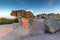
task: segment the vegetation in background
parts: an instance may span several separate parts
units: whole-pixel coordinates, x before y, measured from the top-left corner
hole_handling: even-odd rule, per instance
[[[36,15],[35,18],[38,19],[40,18],[40,15]]]
[[[13,19],[12,19],[0,18],[0,25],[5,24],[7,24],[18,23],[18,19],[17,18]]]
[[[14,21],[14,23],[18,23],[18,18],[16,18],[12,21]]]

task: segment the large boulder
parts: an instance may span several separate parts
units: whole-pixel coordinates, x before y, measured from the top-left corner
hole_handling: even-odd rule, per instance
[[[40,35],[45,34],[45,27],[43,21],[45,20],[39,19],[37,20],[33,20],[33,24],[32,25],[31,24],[29,28],[31,29],[30,32],[30,36],[36,36]]]
[[[56,19],[52,17],[49,17],[45,19],[44,23],[46,27],[45,31],[46,29],[46,32],[53,33],[54,33],[60,29],[60,25]]]

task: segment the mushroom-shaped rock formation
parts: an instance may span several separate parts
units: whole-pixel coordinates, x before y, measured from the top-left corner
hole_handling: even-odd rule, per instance
[[[16,11],[13,11],[11,13],[11,15],[18,18],[19,24],[20,26],[23,26],[23,28],[28,28],[28,25],[29,25],[29,19],[31,19],[32,18],[33,20],[34,16],[33,13],[31,11],[27,11],[27,12],[25,10],[16,10]],[[21,23],[21,22],[23,22]],[[24,23],[22,24],[22,23]]]
[[[21,27],[22,25],[22,18],[25,17],[25,19],[27,14],[25,10],[15,10],[17,11],[13,11],[12,10],[11,15],[18,18],[19,24]],[[27,22],[26,21],[26,23],[27,23]]]

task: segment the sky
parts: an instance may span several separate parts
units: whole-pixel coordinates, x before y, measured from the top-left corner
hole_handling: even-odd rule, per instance
[[[60,0],[0,0],[0,17],[13,18],[15,18],[9,14],[12,12],[10,11],[15,10],[19,10],[23,9],[29,11],[33,11],[31,12],[35,15],[45,13],[49,14],[47,13],[60,13]]]

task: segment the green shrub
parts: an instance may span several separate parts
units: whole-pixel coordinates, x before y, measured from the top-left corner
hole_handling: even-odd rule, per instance
[[[14,21],[14,23],[18,23],[18,19],[16,18],[12,21]]]
[[[18,19],[17,18],[13,19],[12,19],[0,18],[0,25],[5,24],[7,24],[18,23]]]
[[[12,20],[9,20],[4,18],[0,18],[0,25],[3,24],[9,24],[13,23]]]

